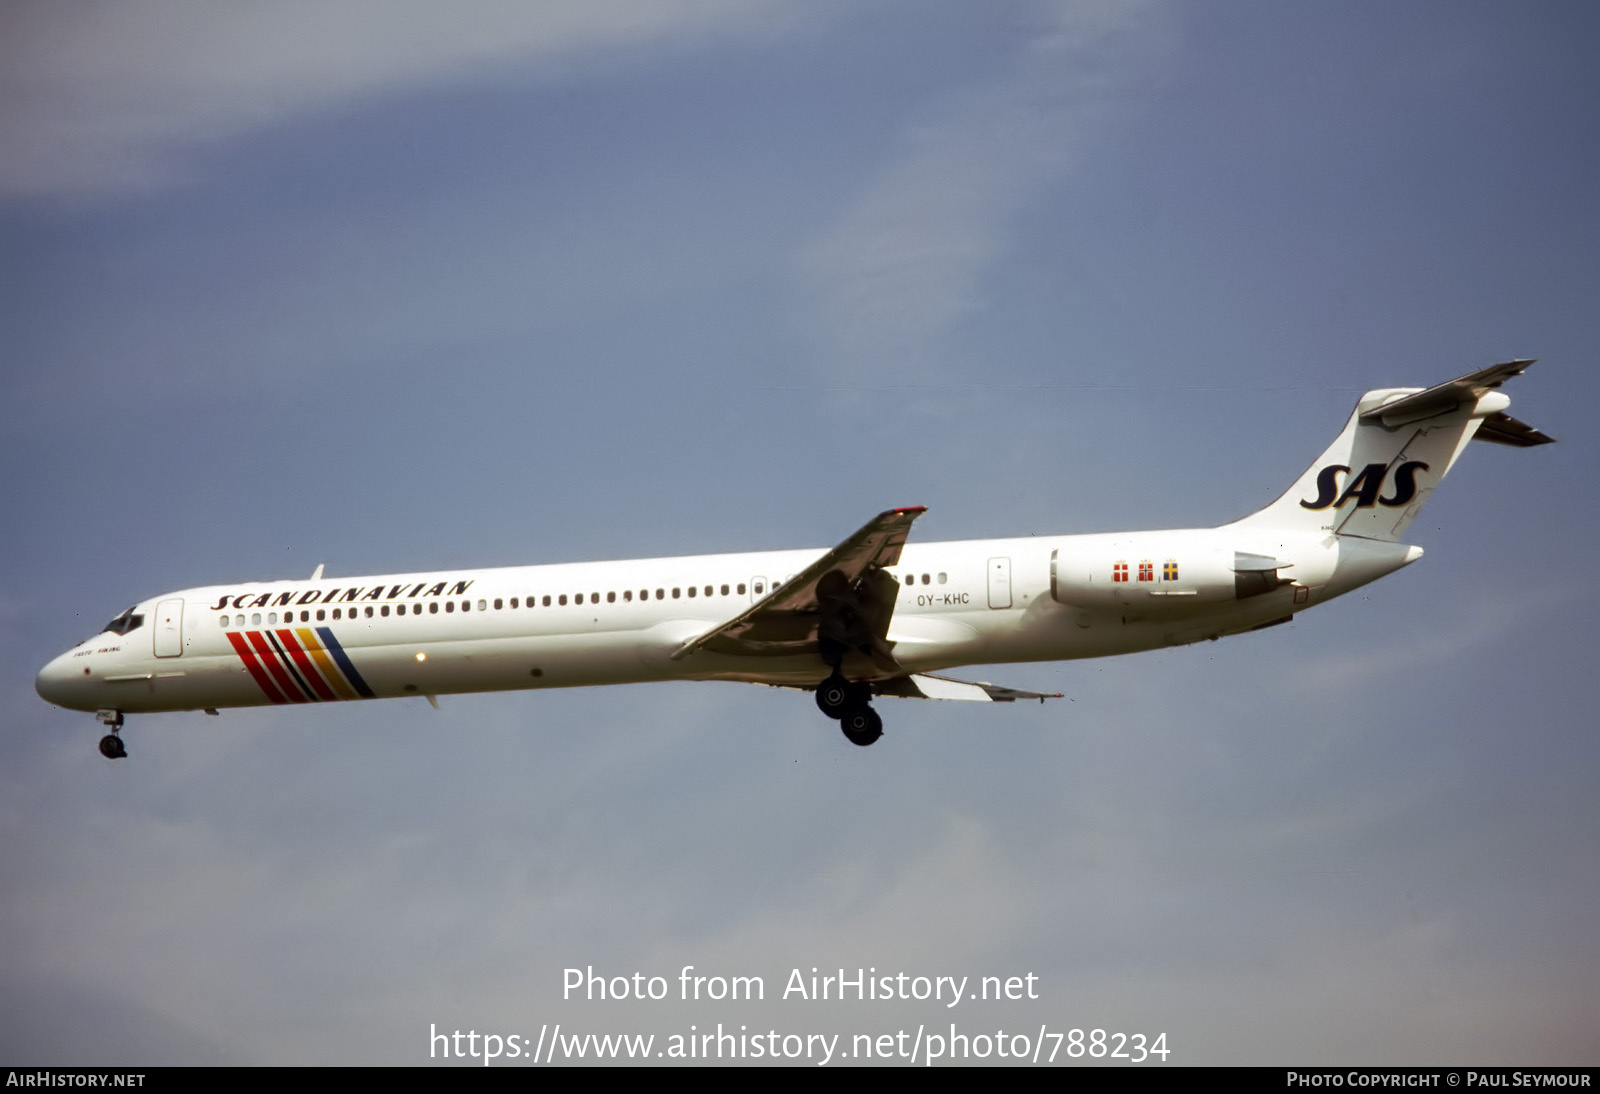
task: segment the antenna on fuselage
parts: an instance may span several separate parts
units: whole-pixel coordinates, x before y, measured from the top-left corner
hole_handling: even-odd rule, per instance
[[[316,567],[309,580],[314,581],[320,580],[323,576],[325,564],[319,563]]]

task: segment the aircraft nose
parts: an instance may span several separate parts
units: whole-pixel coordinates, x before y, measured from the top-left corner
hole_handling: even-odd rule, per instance
[[[37,674],[35,683],[36,691],[45,701],[71,709],[82,709],[75,699],[82,689],[80,681],[84,679],[81,669],[70,663],[73,657],[68,653],[57,657],[44,666]]]

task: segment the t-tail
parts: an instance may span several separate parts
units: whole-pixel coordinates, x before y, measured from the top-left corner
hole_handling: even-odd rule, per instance
[[[1504,413],[1511,400],[1497,388],[1532,364],[1532,359],[1520,359],[1493,366],[1430,388],[1377,389],[1362,396],[1340,435],[1277,501],[1229,527],[1296,532],[1317,531],[1390,543],[1399,541],[1430,495],[1472,438],[1520,447],[1549,443],[1554,439]]]

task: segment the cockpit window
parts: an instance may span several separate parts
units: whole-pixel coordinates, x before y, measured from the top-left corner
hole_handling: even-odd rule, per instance
[[[142,626],[145,616],[141,613],[135,613],[134,608],[129,608],[104,626],[103,631],[120,635],[124,635]]]

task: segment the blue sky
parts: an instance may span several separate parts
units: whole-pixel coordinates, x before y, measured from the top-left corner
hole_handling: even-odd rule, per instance
[[[7,5],[0,22],[0,458],[7,467],[0,600],[4,720],[0,990],[10,1002],[1,1056],[19,1063],[422,1062],[429,1024],[529,1035],[539,1027],[669,1033],[719,1020],[795,1032],[887,1032],[929,1021],[1167,1032],[1175,1062],[1592,1063],[1600,974],[1592,672],[1596,597],[1585,570],[1596,531],[1592,310],[1600,292],[1594,12],[1584,5],[814,4],[687,2],[642,4]],[[92,719],[41,703],[33,672],[134,600],[184,586],[310,573],[352,574],[829,544],[888,506],[928,504],[916,535],[941,539],[1219,524],[1268,502],[1316,456],[1366,388],[1437,382],[1515,355],[1542,360],[1508,387],[1515,412],[1562,442],[1529,452],[1473,445],[1410,533],[1428,557],[1395,576],[1265,634],[1119,659],[984,669],[983,678],[1070,695],[1049,707],[886,702],[883,742],[852,750],[802,695],[734,685],[675,685],[487,696],[130,719],[128,762],[102,762]],[[562,1002],[562,968],[675,975],[681,965],[781,982],[793,966],[1040,976],[1041,999],[975,1014],[916,1004],[700,1006]]]

